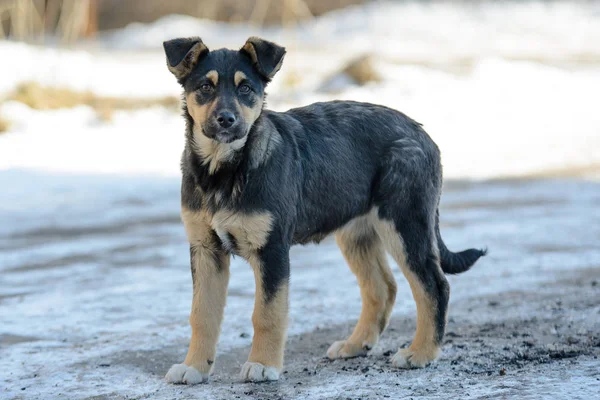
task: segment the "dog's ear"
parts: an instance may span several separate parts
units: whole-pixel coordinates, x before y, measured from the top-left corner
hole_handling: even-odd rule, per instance
[[[163,42],[163,46],[166,54],[168,69],[173,73],[180,83],[188,76],[199,60],[207,55],[209,50],[199,37],[191,37],[189,38],[179,38]]]
[[[286,52],[285,48],[271,42],[255,37],[250,37],[239,51],[246,54],[251,58],[251,59],[255,67],[268,83],[280,69]]]

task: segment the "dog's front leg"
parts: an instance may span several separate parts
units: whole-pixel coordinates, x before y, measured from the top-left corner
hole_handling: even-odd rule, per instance
[[[281,244],[270,245],[260,250],[249,260],[254,271],[256,286],[254,311],[252,317],[254,332],[251,351],[248,360],[242,368],[241,375],[242,380],[256,382],[278,380],[283,364],[287,325],[288,311],[289,265],[289,246]]]
[[[190,253],[193,284],[193,296],[190,322],[192,333],[188,352],[184,363],[172,365],[166,376],[166,381],[173,383],[195,384],[206,382],[213,368],[216,354],[216,348],[226,300],[229,277],[229,269],[230,257],[221,247],[214,232],[203,221],[202,215],[183,211],[183,217],[190,243]]]

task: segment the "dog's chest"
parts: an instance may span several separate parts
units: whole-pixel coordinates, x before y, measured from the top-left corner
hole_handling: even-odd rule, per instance
[[[235,211],[221,210],[213,213],[210,223],[211,227],[219,237],[225,249],[246,258],[250,257],[259,249],[266,245],[272,226],[272,219],[271,214],[267,212],[251,213],[246,213]]]

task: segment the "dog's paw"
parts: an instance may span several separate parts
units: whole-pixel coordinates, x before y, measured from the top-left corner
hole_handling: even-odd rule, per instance
[[[336,359],[345,358],[350,358],[362,356],[366,355],[368,351],[372,348],[372,345],[365,343],[361,345],[349,343],[345,340],[337,341],[332,344],[327,351],[327,357],[332,360]]]
[[[275,381],[279,379],[279,371],[274,367],[269,367],[260,363],[252,362],[247,361],[242,367],[240,377],[242,381],[249,382]]]
[[[207,382],[208,380],[208,374],[203,374],[194,368],[185,364],[174,364],[169,370],[166,375],[165,379],[168,383],[181,384],[187,384],[192,385]]]
[[[407,369],[418,368],[422,368],[428,365],[437,358],[437,352],[433,352],[436,354],[428,354],[424,352],[419,352],[413,350],[409,348],[401,349],[390,359],[394,367]]]

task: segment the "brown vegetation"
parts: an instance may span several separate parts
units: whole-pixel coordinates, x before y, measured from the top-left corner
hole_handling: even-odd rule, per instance
[[[11,125],[9,121],[4,118],[0,115],[0,134],[4,133],[4,132],[8,131]]]
[[[341,72],[345,74],[353,80],[359,85],[364,85],[370,82],[380,82],[382,79],[380,75],[373,66],[373,57],[369,55],[363,55],[349,62]]]
[[[287,24],[320,15],[329,11],[345,7],[350,5],[363,3],[367,0],[217,0],[198,0],[194,1],[184,0],[130,0],[126,2],[119,0],[98,0],[98,24],[100,30],[122,28],[133,21],[146,22],[151,22],[165,15],[172,14],[181,14],[195,17],[228,22],[247,22],[257,25],[264,25]]]
[[[79,92],[68,88],[46,87],[42,86],[35,82],[27,82],[18,86],[8,99],[21,102],[35,109],[50,109],[69,108],[81,105],[87,105],[97,110],[104,109],[117,109],[130,110],[146,108],[154,106],[160,106],[172,108],[177,108],[179,105],[179,100],[175,97],[141,98],[131,98],[109,97],[100,96],[90,92]]]
[[[95,35],[97,31],[116,29],[124,27],[133,22],[150,23],[168,14],[181,14],[201,18],[230,22],[246,22],[256,25],[293,24],[300,20],[308,19],[329,11],[364,2],[367,0],[196,0],[126,0],[0,0],[0,39],[6,36],[19,40],[43,39],[45,34],[51,34],[65,42],[71,42],[81,37],[89,37]]]
[[[371,83],[382,82],[382,77],[374,66],[373,56],[365,54],[350,60],[338,70],[327,78],[323,82],[318,90],[322,92],[332,93],[336,93],[342,90],[349,84],[361,86]]]
[[[82,36],[93,36],[97,29],[97,0],[0,0],[0,38],[6,36],[19,40],[29,40],[43,38],[46,33],[51,33],[65,42],[73,41]]]
[[[136,110],[156,106],[160,106],[175,109],[179,108],[179,99],[175,97],[141,98],[130,98],[110,97],[100,96],[90,92],[81,92],[66,88],[48,87],[42,86],[35,82],[27,82],[18,86],[12,94],[6,99],[21,102],[35,109],[51,109],[70,108],[81,105],[86,105],[94,108],[102,120],[110,120],[113,110]]]

